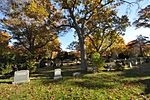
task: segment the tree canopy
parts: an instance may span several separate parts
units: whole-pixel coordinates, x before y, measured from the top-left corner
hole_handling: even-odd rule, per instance
[[[5,54],[8,50],[8,45],[9,41],[11,38],[11,37],[7,32],[1,31],[0,32],[0,55],[1,55]]]
[[[148,6],[143,9],[142,9],[138,12],[139,16],[137,20],[136,21],[135,20],[133,24],[137,27],[137,28],[142,27],[150,28],[150,5],[148,5]]]
[[[34,53],[38,51],[37,50],[45,46],[51,41],[55,40],[58,36],[58,33],[56,29],[56,28],[52,25],[57,24],[56,21],[58,22],[58,16],[56,12],[56,10],[48,0],[33,0],[30,2],[21,2],[13,1],[14,0],[7,2],[10,6],[10,8],[5,10],[3,8],[3,12],[6,16],[5,18],[1,19],[1,21],[3,24],[3,26],[5,29],[10,31],[12,35],[12,38],[16,40],[16,41],[14,44],[14,46],[21,47],[25,48],[27,50],[32,54],[36,54]],[[47,24],[49,20],[50,23],[51,21],[51,24]],[[6,12],[4,11],[9,10]]]
[[[119,39],[121,35],[124,35],[124,32],[127,26],[129,25],[128,18],[127,16],[118,17],[116,11],[111,9],[104,9],[106,10],[101,10],[101,13],[99,10],[99,14],[95,17],[94,15],[94,18],[90,18],[92,19],[89,23],[90,30],[88,31],[89,35],[86,38],[86,39],[90,44],[86,43],[87,44],[87,48],[90,47],[88,48],[92,48],[96,51],[94,52],[99,52],[101,55],[110,47],[117,41],[118,41],[122,42],[121,41],[123,40]],[[91,39],[89,40],[88,41],[87,39]]]

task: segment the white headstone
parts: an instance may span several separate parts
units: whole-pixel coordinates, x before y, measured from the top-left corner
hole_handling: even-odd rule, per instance
[[[15,84],[25,82],[29,82],[30,81],[29,76],[29,70],[21,70],[19,71],[15,71],[14,76],[14,80],[13,84]]]
[[[54,79],[57,79],[62,78],[61,73],[61,69],[55,69],[54,74]]]
[[[135,64],[136,65],[139,63],[136,61]]]
[[[133,67],[131,62],[129,62],[129,67],[132,68]]]

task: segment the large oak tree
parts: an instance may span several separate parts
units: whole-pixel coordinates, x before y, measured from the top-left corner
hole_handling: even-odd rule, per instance
[[[63,17],[64,24],[60,25],[60,27],[66,27],[72,29],[74,29],[77,35],[79,40],[79,44],[81,55],[81,70],[85,70],[84,71],[87,69],[86,62],[85,44],[85,39],[89,34],[91,32],[87,32],[90,30],[90,22],[93,21],[94,21],[94,16],[98,16],[101,11],[101,10],[109,8],[113,6],[114,7],[119,5],[124,2],[129,3],[131,2],[127,2],[124,0],[117,0],[119,1],[113,0],[53,0],[55,1],[54,4],[55,5],[59,8],[58,9],[62,10],[64,18]]]

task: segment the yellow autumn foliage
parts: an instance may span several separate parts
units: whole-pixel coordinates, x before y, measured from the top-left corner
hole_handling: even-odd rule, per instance
[[[34,19],[37,15],[38,19],[46,17],[48,17],[49,14],[46,10],[46,5],[45,5],[41,2],[38,0],[32,0],[30,4],[25,7],[26,13],[28,16],[32,18],[33,17]],[[39,4],[39,2],[40,2],[40,3]]]

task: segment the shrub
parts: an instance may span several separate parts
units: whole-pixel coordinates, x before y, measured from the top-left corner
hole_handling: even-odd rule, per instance
[[[96,52],[94,53],[93,53],[91,57],[92,65],[97,68],[96,69],[98,72],[98,69],[104,66],[105,65],[105,61],[104,60],[100,55],[100,54]]]
[[[35,72],[37,66],[36,65],[36,61],[34,60],[30,60],[26,62],[26,66],[29,71],[30,69],[30,72]]]
[[[0,65],[1,69],[1,73],[2,75],[12,72],[12,64],[6,63],[8,64],[2,64]]]
[[[33,71],[34,73],[37,67],[36,61],[34,60],[27,60],[26,62],[17,64],[18,69],[21,70],[30,70],[31,74]]]

